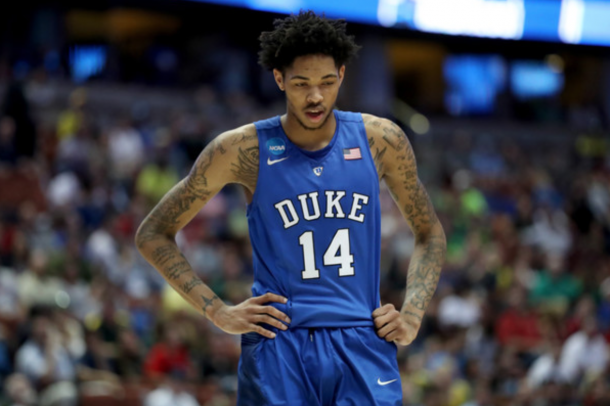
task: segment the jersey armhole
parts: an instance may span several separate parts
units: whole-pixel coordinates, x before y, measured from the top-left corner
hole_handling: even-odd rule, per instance
[[[370,159],[369,161],[372,166],[373,170],[376,175],[377,183],[377,193],[379,194],[381,189],[381,185],[382,179],[381,179],[377,170],[369,142],[369,138],[367,132],[366,127],[364,123],[364,118],[362,117],[362,113],[360,113],[360,122],[359,120],[360,127],[364,140],[366,153]]]
[[[261,174],[262,168],[261,163],[262,157],[261,142],[261,138],[258,127],[255,124],[255,130],[257,137],[258,149],[259,155],[257,175],[255,190],[252,194],[252,198],[250,202],[246,204],[246,215],[248,216],[255,205],[257,199],[259,187],[259,182],[261,178]]]

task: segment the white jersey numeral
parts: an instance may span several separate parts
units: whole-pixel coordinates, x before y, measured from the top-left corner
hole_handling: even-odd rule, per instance
[[[354,261],[353,255],[350,252],[350,248],[349,229],[338,229],[323,257],[323,262],[325,266],[334,265],[340,265],[339,272],[339,276],[350,276],[354,275],[354,269],[352,265]]]
[[[352,276],[355,274],[353,264],[355,259],[351,253],[350,246],[349,229],[339,229],[336,233],[328,247],[323,257],[323,262],[324,266],[340,265],[339,270],[339,276]],[[302,279],[316,279],[320,277],[319,269],[316,270],[313,231],[305,231],[299,238],[299,244],[303,247],[304,269],[302,272]]]
[[[299,238],[299,244],[303,247],[304,263],[304,268],[305,268],[302,272],[302,279],[315,279],[320,277],[318,268],[316,269],[315,261],[315,257],[313,237],[313,231],[305,231]]]

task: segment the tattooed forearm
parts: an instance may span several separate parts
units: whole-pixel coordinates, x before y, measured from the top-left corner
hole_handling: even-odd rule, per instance
[[[202,299],[205,304],[202,308],[204,315],[208,316],[207,315],[207,311],[209,307],[213,307],[213,304],[215,300],[220,300],[220,298],[216,295],[215,295],[210,299],[206,298],[208,297],[202,296],[201,297]]]
[[[243,184],[248,186],[253,190],[255,188],[258,176],[259,154],[258,146],[254,146],[244,150],[240,147],[239,149],[238,162],[232,164],[232,172]]]
[[[425,312],[436,289],[445,257],[446,245],[445,237],[427,192],[418,177],[415,155],[407,137],[399,126],[387,120],[383,120],[381,126],[372,134],[375,136],[374,145],[371,149],[378,171],[383,170],[385,179],[391,194],[408,223],[416,239],[415,249],[410,262],[407,278],[407,285],[405,301],[401,311],[404,315],[420,323]]]
[[[425,311],[436,289],[445,257],[446,247],[445,235],[441,231],[434,235],[429,236],[426,241],[416,248],[409,267],[407,281],[407,291],[405,301],[405,307],[412,306],[416,309],[421,311]]]
[[[193,276],[191,280],[184,283],[180,286],[180,287],[183,292],[188,294],[195,286],[203,285],[204,284],[202,280],[196,276]]]
[[[424,238],[432,227],[438,223],[438,219],[436,215],[430,199],[427,192],[419,180],[417,180],[415,185],[410,189],[410,197],[404,206],[404,212],[408,215],[411,220],[411,227],[416,238]]]
[[[137,234],[136,238],[136,242],[139,249],[142,249],[146,243],[153,241],[159,238],[158,226],[155,222],[148,218],[140,227]]]
[[[182,275],[192,270],[188,262],[182,255],[183,260],[179,262],[171,264],[166,268],[164,268],[164,274],[171,280],[177,280]]]
[[[406,315],[411,316],[415,318],[421,322],[422,321],[422,317],[418,314],[408,310],[402,310],[401,313]]]
[[[178,254],[176,246],[171,244],[158,247],[153,251],[151,255],[151,259],[152,263],[159,266],[163,266],[169,261],[173,260]]]

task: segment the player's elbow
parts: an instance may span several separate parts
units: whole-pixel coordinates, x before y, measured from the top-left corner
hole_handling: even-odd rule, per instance
[[[142,253],[142,251],[150,239],[147,235],[150,236],[150,232],[146,232],[146,226],[145,222],[141,223],[138,229],[135,234],[134,239],[134,241],[139,252]]]
[[[446,236],[444,230],[439,220],[437,220],[434,224],[425,230],[418,230],[419,232],[415,234],[416,240],[416,245],[430,246],[430,245],[434,246],[435,250],[446,252],[446,245],[447,247]]]
[[[155,225],[156,224],[147,217],[141,224],[136,232],[134,240],[137,248],[140,253],[143,254],[149,244],[153,242],[163,238],[167,238],[167,235]]]

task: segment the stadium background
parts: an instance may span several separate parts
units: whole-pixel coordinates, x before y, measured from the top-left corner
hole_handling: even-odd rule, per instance
[[[280,14],[186,1],[96,1],[86,2],[18,2],[0,13],[0,405],[234,405],[240,337],[225,335],[195,313],[136,252],[132,238],[139,223],[159,198],[186,173],[205,143],[224,130],[282,112],[285,107],[271,76],[256,65],[257,38]],[[448,259],[417,341],[398,352],[406,405],[447,406],[524,405],[609,405],[610,275],[610,47],[610,28],[582,23],[582,35],[557,35],[560,2],[526,0],[525,5],[543,7],[526,23],[540,31],[529,40],[488,38],[482,35],[452,36],[417,29],[413,21],[379,24],[356,21],[348,26],[364,49],[348,70],[338,105],[343,110],[360,110],[395,119],[408,134],[416,153],[420,171],[448,236]],[[178,241],[197,273],[229,304],[247,299],[252,276],[244,201],[239,188],[226,187],[179,236]],[[382,301],[401,304],[413,238],[386,191],[382,192]],[[610,16],[608,2],[563,1],[575,5],[575,16]],[[290,7],[304,2],[242,1],[243,4]],[[469,0],[463,6],[521,2]],[[346,11],[361,3],[328,2]],[[474,21],[485,20],[479,8],[467,11]],[[417,1],[384,2],[413,8]],[[588,15],[576,6],[591,3]]]

